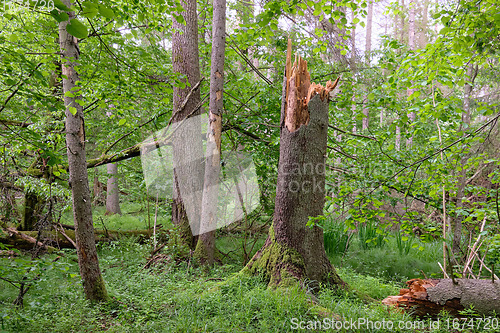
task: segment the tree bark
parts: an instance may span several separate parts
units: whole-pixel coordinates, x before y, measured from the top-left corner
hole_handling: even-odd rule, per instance
[[[83,108],[78,102],[80,98],[78,84],[80,80],[79,76],[75,69],[79,57],[78,40],[66,31],[66,27],[71,19],[75,17],[74,12],[68,12],[69,20],[59,23],[59,39],[63,62],[62,66],[63,86],[66,120],[66,136],[69,176],[69,182],[72,192],[72,199],[78,259],[84,290],[87,299],[94,301],[102,301],[107,300],[108,296],[99,266],[98,258],[95,244],[90,193],[87,170],[87,166],[85,150],[85,130]],[[72,5],[69,0],[62,0],[68,8]]]
[[[475,66],[471,63],[467,70],[467,81],[464,87],[464,93],[463,106],[461,130],[469,128],[471,122],[470,109],[471,96],[473,88],[473,83],[476,77]],[[468,159],[466,155],[462,155],[460,162],[461,168],[458,174],[457,184],[456,205],[456,209],[459,210],[463,207],[463,200],[466,183],[466,173],[465,166]],[[452,251],[455,256],[460,256],[460,249],[462,234],[462,228],[463,216],[457,214],[452,220],[451,226],[453,231],[452,247]]]
[[[371,51],[372,37],[372,33],[373,11],[373,1],[369,1],[368,4],[367,12],[366,33],[365,51],[365,55],[366,61],[369,66],[370,63]]]
[[[409,5],[409,31],[408,40],[409,50],[415,50],[415,22],[416,0],[410,0]],[[410,138],[407,139],[406,146],[409,151],[412,148],[413,142],[413,134],[411,134]],[[411,111],[408,116],[410,123],[414,122],[416,118],[415,112]],[[408,97],[413,94],[415,90],[411,88],[407,88],[407,95]],[[412,129],[410,125],[410,132]]]
[[[401,0],[401,16],[400,35],[400,42],[403,43],[404,41],[405,21],[405,16],[404,12],[405,8],[405,4],[404,0]]]
[[[448,312],[454,316],[459,316],[459,312],[470,306],[474,306],[474,308],[478,313],[486,315],[495,312],[500,314],[500,281],[494,283],[490,280],[468,279],[456,279],[456,284],[450,279],[428,279],[424,280],[420,279],[414,279],[407,282],[409,288],[400,290],[399,296],[389,296],[381,302],[387,305],[398,307],[411,312],[417,316],[422,317],[429,315],[435,317],[443,310]]]
[[[119,189],[116,176],[117,174],[117,164],[113,163],[109,163],[107,166],[107,172],[110,178],[108,179],[107,186],[106,210],[106,215],[120,214],[121,216],[121,211],[119,201]]]
[[[418,43],[420,48],[425,48],[428,42],[427,41],[427,36],[426,34],[428,26],[428,14],[429,0],[424,0],[422,3],[423,8],[422,9],[422,20],[420,26],[418,37],[419,42]]]
[[[42,200],[36,194],[29,192],[25,192],[24,208],[23,219],[20,228],[20,230],[24,231],[33,230],[42,212]]]
[[[211,67],[210,90],[209,117],[209,131],[207,137],[207,144],[203,193],[200,226],[200,234],[195,252],[195,257],[199,259],[201,264],[212,265],[214,261],[215,247],[215,231],[217,227],[217,217],[221,150],[222,119],[223,105],[224,68],[226,17],[226,0],[213,0],[213,20],[212,27],[213,31],[212,42]]]
[[[367,64],[370,65],[370,60],[372,32],[373,10],[373,1],[368,1],[367,16],[366,31],[365,54],[365,59]],[[368,130],[369,126],[369,109],[367,106],[368,101],[367,99],[368,91],[365,95],[363,103],[364,104],[363,113],[364,116],[362,120],[362,130],[364,131]]]
[[[201,122],[200,117],[193,117],[189,124],[178,129],[173,138],[174,180],[172,215],[172,221],[179,231],[181,242],[192,250],[196,246],[193,234],[198,234],[190,228],[198,228],[201,203],[201,191],[203,187],[203,172],[204,168],[201,163],[191,163],[197,159],[203,157],[203,149],[201,139]],[[200,78],[199,62],[197,0],[182,0],[181,4],[184,9],[182,13],[186,24],[173,20],[172,48],[173,66],[173,71],[185,76],[187,86],[183,89],[174,85],[173,100],[173,122],[180,122],[193,112],[200,101],[200,93],[199,89],[193,92],[185,107],[181,111],[181,105],[190,91],[190,87],[199,82]],[[199,115],[200,111],[194,114]]]
[[[318,287],[320,282],[343,286],[344,284],[327,258],[324,247],[322,230],[319,226],[307,227],[309,219],[322,215],[325,198],[325,160],[327,145],[328,117],[328,94],[335,86],[338,80],[334,83],[328,82],[326,88],[311,82],[306,63],[300,56],[293,66],[289,65],[291,57],[291,42],[289,41],[287,60],[287,78],[284,82],[281,115],[281,133],[279,166],[274,218],[268,237],[264,245],[247,264],[243,271],[252,274],[263,274],[272,286],[285,286],[294,284],[299,280],[309,280],[313,289]]]

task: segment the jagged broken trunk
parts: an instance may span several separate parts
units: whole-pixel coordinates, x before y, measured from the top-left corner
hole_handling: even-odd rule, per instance
[[[477,313],[484,315],[496,313],[500,313],[500,282],[480,279],[456,279],[455,282],[450,279],[413,279],[407,282],[408,288],[400,290],[399,296],[389,296],[381,302],[384,304],[396,307],[409,312],[416,316],[423,317],[429,316],[436,317],[444,311],[448,312],[451,316],[461,316],[459,312],[472,306]]]
[[[325,198],[325,160],[327,145],[329,91],[334,88],[338,80],[333,84],[329,81],[325,87],[310,82],[310,77],[307,71],[307,63],[299,57],[291,68],[290,63],[290,45],[289,47],[286,84],[284,83],[281,116],[281,135],[277,190],[273,223],[266,242],[245,267],[244,271],[263,274],[269,279],[270,285],[284,286],[305,280],[309,281],[309,286],[315,288],[322,282],[340,285],[344,284],[327,258],[324,246],[322,229],[317,226],[310,228],[307,224],[311,217],[322,216]]]

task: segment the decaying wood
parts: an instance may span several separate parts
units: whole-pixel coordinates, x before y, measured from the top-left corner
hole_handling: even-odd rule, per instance
[[[49,250],[47,251],[51,252],[56,249],[45,244],[37,240],[36,238],[29,235],[25,233],[19,231],[12,227],[8,227],[4,229],[9,236],[10,234],[10,237],[16,237],[32,246],[36,246],[44,250]],[[1,238],[0,241],[1,243]]]
[[[401,289],[398,296],[389,296],[381,302],[386,305],[396,307],[412,313],[418,317],[428,316],[436,317],[443,310],[454,316],[460,316],[460,311],[472,306],[478,313],[483,314],[500,313],[500,282],[493,283],[491,280],[469,279],[456,279],[456,284],[450,279],[414,279],[407,281],[408,289]]]
[[[287,52],[286,67],[286,98],[285,125],[290,132],[294,132],[303,125],[307,125],[309,122],[308,104],[312,97],[319,94],[322,101],[328,98],[329,94],[337,85],[339,78],[333,83],[329,80],[324,87],[321,84],[311,83],[310,75],[307,69],[307,61],[296,55],[296,58],[292,66],[291,57],[291,42],[289,41]]]
[[[0,243],[11,245],[18,249],[22,249],[25,250],[33,248],[37,241],[38,235],[38,231],[27,231],[21,232],[11,227],[4,229],[5,235],[0,234]],[[38,246],[42,248],[50,251],[56,248],[74,248],[75,236],[75,232],[72,230],[65,230],[63,235],[60,229],[56,231],[44,231],[41,236],[44,242],[38,242]],[[106,230],[95,230],[95,242],[108,242],[117,240],[121,237],[134,236],[139,236],[144,238],[148,238],[152,235],[150,230],[134,230],[128,231]],[[50,244],[54,246],[46,245]]]

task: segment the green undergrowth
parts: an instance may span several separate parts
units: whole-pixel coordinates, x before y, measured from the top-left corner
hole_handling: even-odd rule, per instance
[[[443,277],[437,262],[442,261],[442,242],[422,243],[424,242],[415,241],[419,246],[410,250],[407,254],[400,254],[396,245],[396,239],[390,239],[384,247],[375,247],[368,250],[363,250],[357,242],[353,242],[345,254],[331,254],[330,258],[335,267],[347,267],[358,273],[373,276],[379,277],[386,281],[397,281],[402,285],[407,280],[414,278],[436,278]]]
[[[94,226],[96,229],[121,230],[144,230],[149,228],[153,228],[155,219],[155,206],[153,202],[150,206],[149,217],[146,206],[140,203],[127,202],[120,205],[122,213],[121,215],[105,215],[107,209],[103,206],[93,207],[93,216]],[[156,220],[158,230],[167,229],[171,229],[172,225],[170,218],[170,214],[167,213],[165,203],[159,205]],[[74,225],[72,213],[69,209],[62,216],[61,222],[65,224]]]
[[[302,331],[311,331],[307,325],[330,323],[340,320],[356,321],[367,319],[374,321],[409,322],[413,320],[406,314],[388,310],[379,301],[389,295],[397,295],[398,289],[397,283],[386,283],[380,278],[364,275],[346,267],[338,269],[340,275],[352,288],[376,300],[367,304],[360,300],[355,293],[323,288],[313,302],[305,289],[297,286],[285,289],[268,288],[268,283],[258,276],[235,275],[242,269],[240,264],[217,265],[209,271],[195,267],[189,262],[174,260],[165,252],[162,263],[150,269],[144,269],[150,245],[137,243],[134,238],[124,238],[119,241],[98,246],[101,267],[111,300],[104,304],[91,304],[84,299],[77,264],[63,256],[54,268],[41,271],[40,278],[26,294],[23,309],[14,307],[12,303],[17,295],[17,289],[0,280],[0,325],[2,332],[235,332],[293,332],[295,328],[305,327]],[[0,258],[1,267],[9,266],[13,259]],[[362,330],[343,330],[347,332],[380,332],[366,327]],[[56,256],[47,256],[42,259],[45,263],[51,262]],[[396,328],[391,331],[407,331]],[[69,256],[73,251],[67,250]]]

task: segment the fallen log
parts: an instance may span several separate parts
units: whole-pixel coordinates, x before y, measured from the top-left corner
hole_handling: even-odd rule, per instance
[[[38,247],[49,252],[50,253],[56,251],[55,247],[47,246],[46,244],[39,241],[35,238],[31,236],[19,231],[12,227],[8,227],[4,229],[8,235],[12,238],[13,237],[18,238],[24,242],[31,244],[31,247],[37,246]]]
[[[435,317],[442,311],[446,311],[453,316],[459,317],[461,311],[472,306],[477,313],[484,315],[495,313],[500,315],[500,281],[485,280],[479,279],[455,279],[455,283],[450,279],[414,279],[407,281],[408,289],[401,289],[398,296],[389,296],[381,302],[386,305],[396,307],[420,317],[428,316]]]
[[[38,238],[38,231],[26,231],[20,232],[14,228],[4,228],[5,234],[0,233],[0,243],[11,245],[18,249],[24,249],[22,250],[32,249],[36,243]],[[43,231],[40,238],[44,243],[39,242],[38,246],[46,247],[49,243],[51,249],[58,248],[74,248],[73,242],[75,242],[75,234],[74,230],[65,230],[63,235],[59,230]],[[135,236],[140,236],[141,239],[148,238],[152,235],[152,231],[148,230],[132,230],[128,231],[108,230],[95,230],[95,238],[96,242],[104,242],[117,241],[120,237]],[[68,240],[69,237],[72,241]]]

